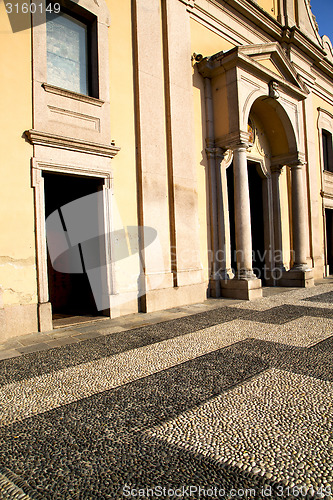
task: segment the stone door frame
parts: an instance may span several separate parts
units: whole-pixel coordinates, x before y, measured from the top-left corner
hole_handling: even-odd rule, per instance
[[[45,218],[45,197],[43,172],[45,172],[97,178],[104,180],[103,191],[104,218],[105,234],[105,248],[109,295],[116,293],[116,288],[114,268],[114,264],[112,258],[112,239],[110,235],[112,231],[112,198],[113,194],[112,185],[112,173],[108,170],[94,170],[78,165],[68,165],[40,160],[33,158],[31,171],[32,177],[32,187],[34,188],[35,220],[36,244],[37,278],[38,300],[38,313],[39,331],[47,331],[52,329],[52,308],[49,299],[49,290],[47,266],[47,252]],[[111,309],[107,316],[111,317]]]

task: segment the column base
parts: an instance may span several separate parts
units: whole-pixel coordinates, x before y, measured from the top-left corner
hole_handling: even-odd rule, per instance
[[[209,283],[209,296],[213,298],[217,298],[221,297],[221,293],[220,278],[210,278]]]
[[[295,267],[288,271],[283,271],[280,279],[276,281],[277,286],[288,287],[300,287],[305,288],[314,286],[314,274],[313,269],[300,269],[299,267]]]
[[[236,278],[229,280],[221,280],[221,294],[223,297],[232,298],[243,300],[251,300],[262,297],[262,281],[256,278],[252,279],[241,279]]]
[[[222,296],[221,291],[221,281],[228,281],[234,278],[234,275],[230,267],[230,269],[225,269],[216,273],[210,278],[209,283],[209,296],[214,298],[218,298]]]

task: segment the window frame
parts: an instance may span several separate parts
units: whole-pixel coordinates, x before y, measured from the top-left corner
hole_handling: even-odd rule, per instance
[[[332,172],[333,174],[333,146],[332,133],[326,129],[322,128],[322,143],[323,165],[323,170],[325,171]]]
[[[98,60],[98,51],[97,16],[75,3],[64,0],[60,1],[55,1],[47,0],[46,7],[55,3],[60,3],[60,13],[68,16],[84,24],[87,28],[87,80],[88,90],[87,94],[82,94],[91,97],[99,99],[99,83]],[[47,42],[47,32],[46,34],[46,44]],[[64,90],[68,90],[65,87]]]

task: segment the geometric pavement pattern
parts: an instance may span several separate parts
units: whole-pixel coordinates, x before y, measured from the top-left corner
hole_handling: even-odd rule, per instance
[[[133,497],[160,498],[329,498],[333,487],[333,285],[325,284],[309,289],[301,289],[253,301],[220,308],[173,320],[107,335],[82,342],[0,361],[0,498],[85,499],[120,499]]]

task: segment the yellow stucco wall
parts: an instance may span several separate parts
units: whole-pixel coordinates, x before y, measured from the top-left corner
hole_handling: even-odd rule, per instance
[[[197,71],[193,69],[193,90],[194,106],[196,157],[197,171],[198,195],[198,202],[200,241],[200,251],[201,261],[203,266],[205,279],[208,280],[208,252],[209,230],[209,217],[207,201],[207,159],[205,151],[206,125],[203,78],[199,75]],[[193,19],[191,21],[191,51],[206,57],[210,56],[222,50],[230,50],[234,46]]]
[[[31,33],[28,29],[13,34],[5,9],[4,3],[0,2],[0,65],[1,69],[0,88],[2,124],[0,138],[0,198],[2,206],[1,211],[0,252],[0,286],[3,290],[3,300],[5,305],[36,303],[37,299],[35,261],[35,250],[33,190],[31,186],[30,168],[30,160],[33,154],[32,147],[25,140],[22,135],[25,130],[32,128],[31,54]]]
[[[269,13],[272,16],[276,18],[277,18],[278,14],[278,11],[277,0],[256,0],[259,6]]]

